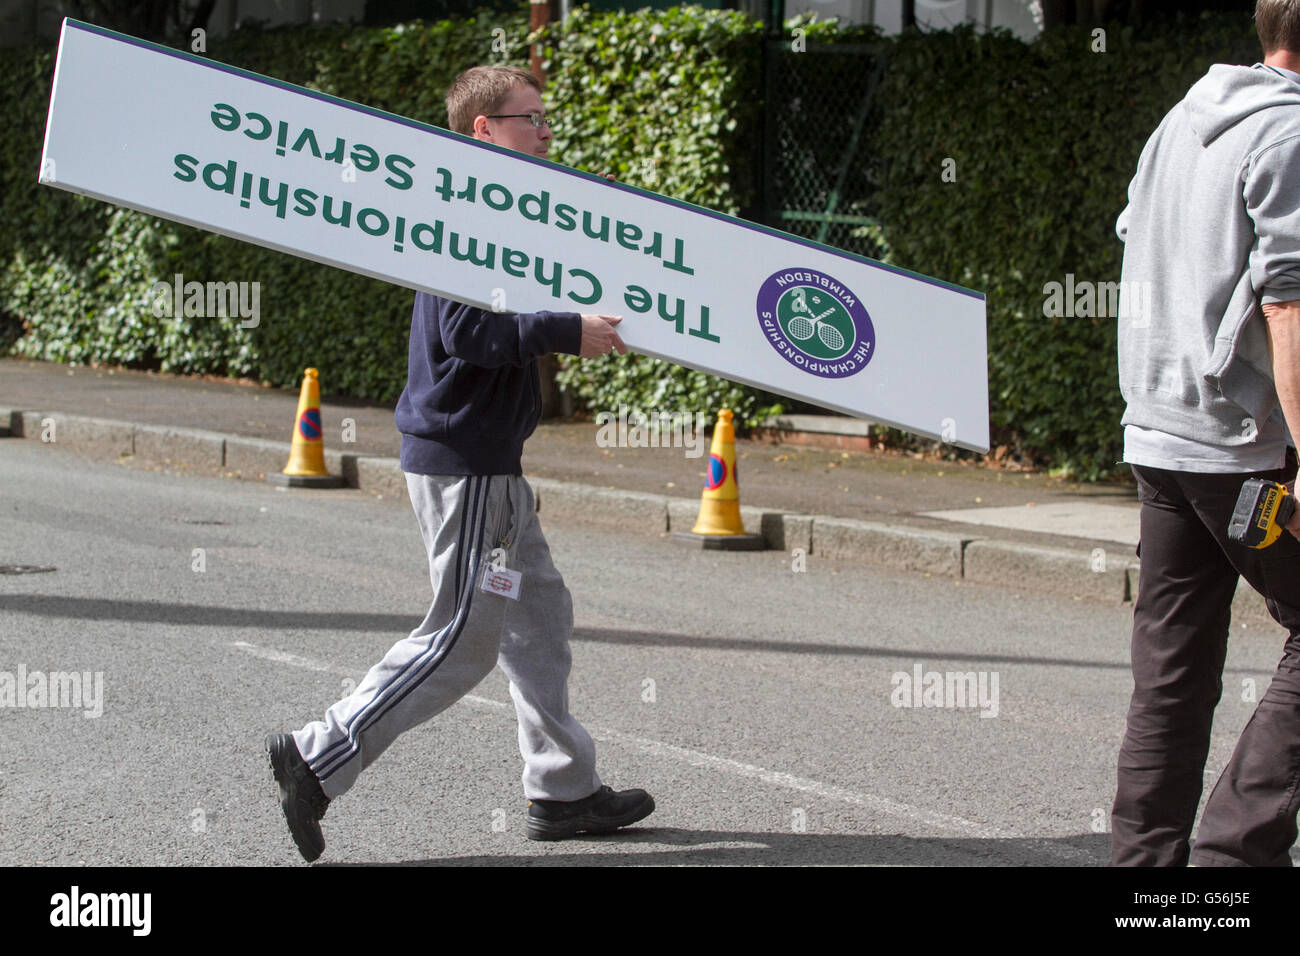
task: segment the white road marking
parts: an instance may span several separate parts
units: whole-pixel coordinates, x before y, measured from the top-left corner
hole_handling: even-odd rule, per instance
[[[901,817],[930,827],[956,831],[969,836],[994,839],[1010,839],[1015,835],[984,824],[945,814],[928,811],[882,797],[853,791],[831,784],[761,767],[650,739],[627,735],[606,729],[588,728],[596,740],[625,744],[650,756],[675,758],[693,766],[760,780],[764,783],[811,794],[824,799],[863,807],[879,813]]]
[[[650,756],[678,760],[695,767],[757,780],[769,785],[799,791],[827,800],[861,807],[877,814],[900,818],[927,828],[955,832],[966,837],[1002,840],[1035,840],[1046,853],[1071,863],[1093,863],[1092,857],[1084,851],[1052,842],[1045,838],[1028,837],[964,818],[927,810],[872,794],[853,791],[836,785],[765,768],[687,748],[604,728],[588,726],[588,730],[595,740],[625,746]],[[351,676],[350,669],[243,642],[233,642],[231,646],[257,657],[313,671]],[[499,710],[512,708],[513,704],[469,694],[461,699],[473,705]]]
[[[232,646],[253,656],[309,670],[328,673],[335,673],[338,669],[332,665],[317,662],[289,653],[262,647],[245,642],[232,642]]]

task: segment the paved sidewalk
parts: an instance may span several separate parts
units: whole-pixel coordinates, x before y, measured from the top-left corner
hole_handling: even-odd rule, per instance
[[[1067,483],[1040,473],[1021,473],[879,452],[847,452],[796,445],[739,441],[736,450],[746,530],[762,532],[769,547],[826,558],[1003,584],[1105,602],[1129,601],[1136,588],[1137,503],[1132,485]],[[256,480],[282,468],[287,458],[298,393],[227,381],[0,359],[0,431],[40,441],[45,420],[54,419],[56,443],[81,453],[185,471]],[[524,470],[537,488],[541,515],[661,534],[690,527],[696,516],[708,448],[648,448],[601,448],[592,423],[543,424],[525,446]],[[328,466],[355,488],[401,498],[406,488],[397,462],[401,440],[393,424],[392,406],[330,397],[326,379],[322,407]],[[1253,592],[1243,587],[1237,604],[1254,617],[1265,613]]]

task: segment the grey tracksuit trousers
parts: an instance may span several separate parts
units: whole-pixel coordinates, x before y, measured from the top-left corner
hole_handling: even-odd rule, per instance
[[[568,711],[569,640],[573,622],[571,597],[553,563],[535,513],[532,490],[521,476],[431,476],[406,474],[407,486],[426,546],[434,597],[424,621],[370,670],[353,694],[332,706],[323,719],[293,734],[297,746],[331,800],[350,789],[360,773],[403,732],[434,716],[466,694],[498,663],[509,679],[517,716],[519,745],[525,764],[523,783],[527,799],[578,800],[599,789],[593,740]],[[522,573],[517,600],[479,590],[496,548],[503,548],[506,568]]]

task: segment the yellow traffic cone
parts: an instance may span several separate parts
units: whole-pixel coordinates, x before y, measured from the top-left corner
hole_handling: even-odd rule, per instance
[[[760,550],[764,547],[762,535],[746,533],[741,519],[735,457],[733,415],[730,409],[722,409],[719,413],[712,440],[705,486],[696,523],[691,532],[679,532],[674,536],[680,540],[697,542],[706,548],[732,550]]]
[[[268,474],[267,479],[273,484],[290,487],[342,487],[343,478],[330,475],[324,461],[318,375],[317,368],[307,368],[302,383],[292,439],[289,462],[280,474]]]

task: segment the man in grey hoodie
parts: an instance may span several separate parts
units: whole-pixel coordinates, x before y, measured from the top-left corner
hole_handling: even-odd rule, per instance
[[[1258,552],[1230,541],[1225,534],[1239,489],[1249,476],[1292,482],[1297,464],[1291,436],[1300,428],[1300,0],[1257,0],[1256,22],[1265,58],[1253,67],[1215,65],[1166,116],[1143,149],[1116,232],[1125,243],[1119,322],[1119,380],[1125,400],[1125,456],[1137,479],[1141,504],[1141,572],[1132,639],[1133,694],[1118,763],[1118,787],[1112,814],[1112,865],[1290,865],[1300,802],[1300,539],[1300,514],[1274,546]],[[1214,710],[1221,696],[1231,602],[1240,576],[1265,597],[1270,614],[1289,632],[1281,662],[1207,802],[1193,848],[1189,843],[1202,786]]]

